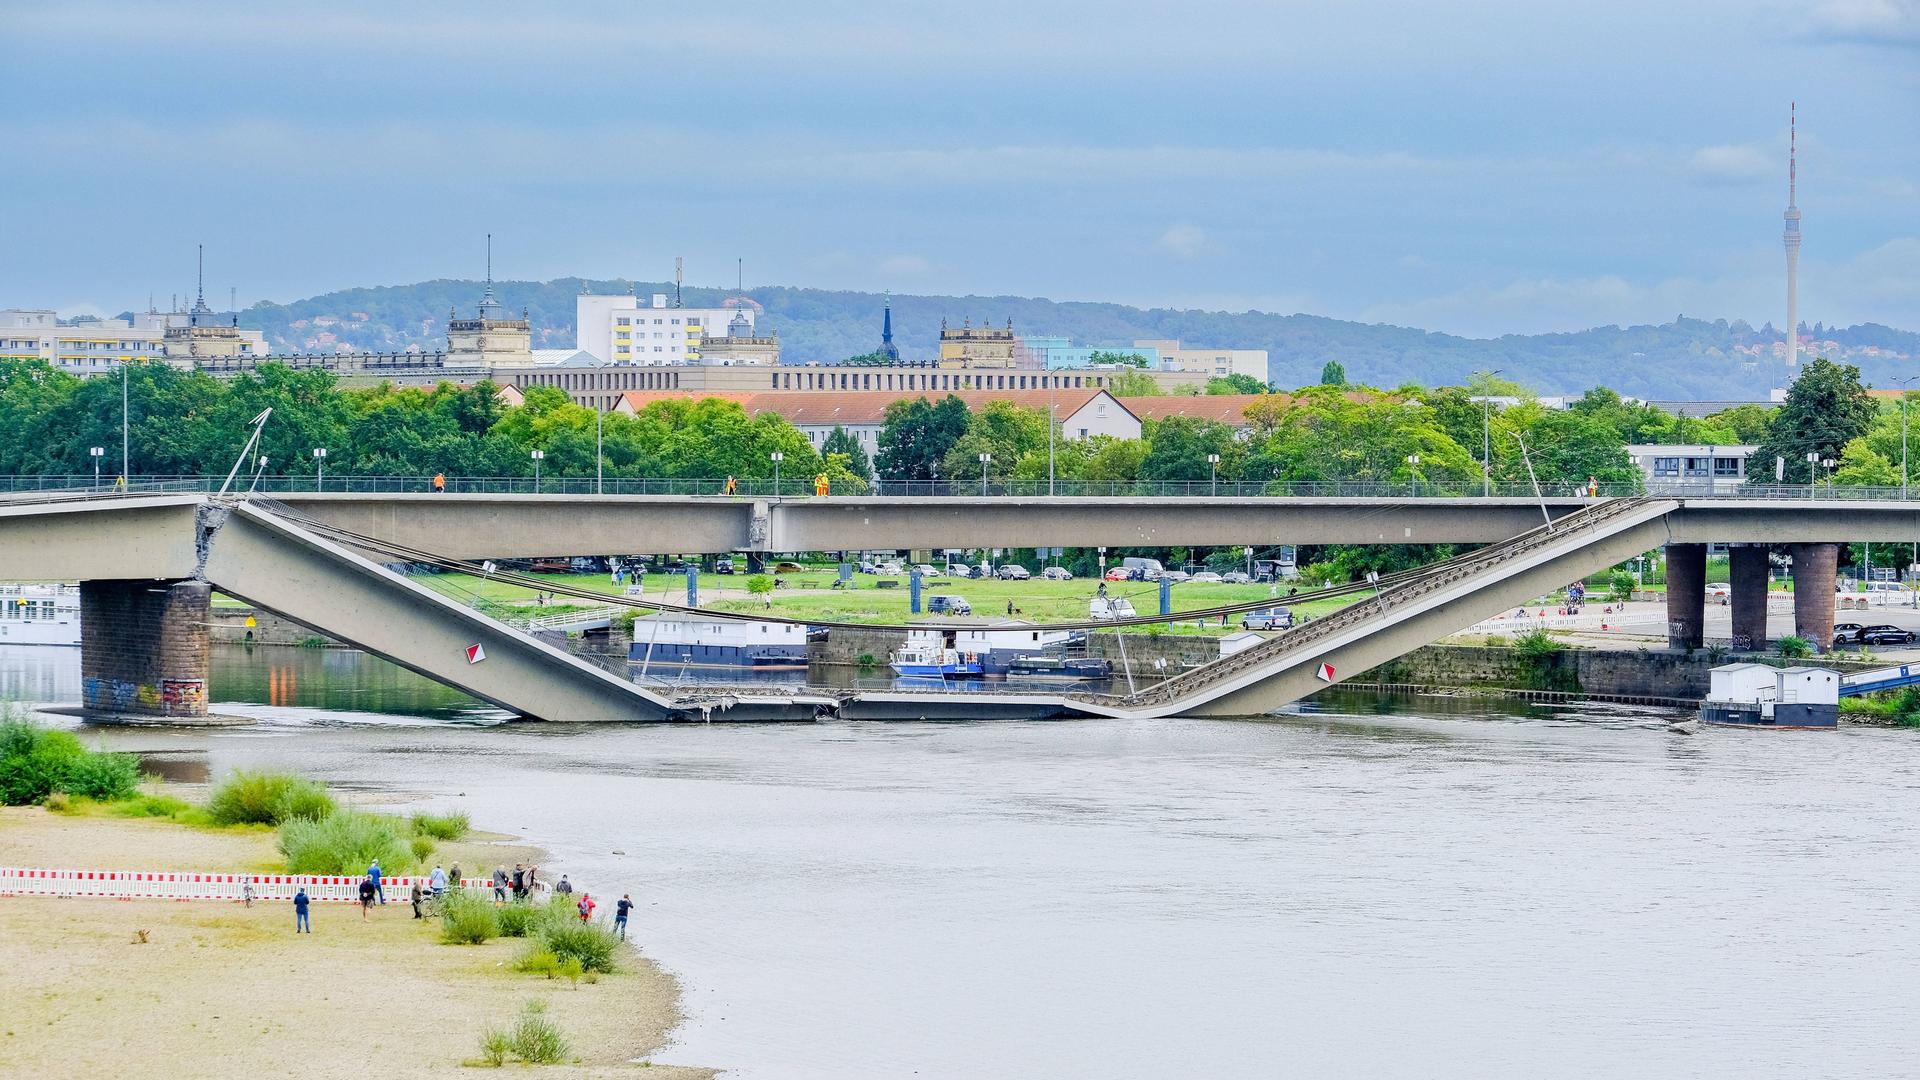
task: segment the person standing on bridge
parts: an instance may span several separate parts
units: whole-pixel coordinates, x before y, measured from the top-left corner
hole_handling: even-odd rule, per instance
[[[736,478],[730,474],[726,479],[724,487],[724,494],[728,496],[733,496],[737,495],[738,487]]]
[[[433,491],[436,493],[444,493],[446,483],[444,473],[436,473],[431,480]]]
[[[815,490],[817,496],[825,497],[829,494],[830,484],[827,474],[823,473],[815,475]]]

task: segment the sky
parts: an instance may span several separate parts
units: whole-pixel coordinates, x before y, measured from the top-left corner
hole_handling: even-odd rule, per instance
[[[681,255],[691,284],[759,284],[1106,301],[1161,307],[1299,312],[1488,336],[1700,317],[1783,323],[1788,106],[1799,102],[1802,320],[1920,327],[1920,0],[1509,2],[1084,2],[615,4],[431,3],[0,3],[0,211],[11,257],[0,261],[0,306],[119,312],[193,287],[195,243],[206,244],[209,300],[292,300],[338,288],[481,275],[488,231],[500,278],[668,278]]]

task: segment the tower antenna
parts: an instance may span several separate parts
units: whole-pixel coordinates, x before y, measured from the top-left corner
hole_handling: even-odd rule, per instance
[[[1790,167],[1789,171],[1790,187],[1789,206],[1797,204],[1797,101],[1790,103]]]
[[[204,245],[200,243],[197,247],[197,288],[196,292],[197,306],[204,307]]]
[[[1789,203],[1784,213],[1784,229],[1783,238],[1787,262],[1787,315],[1786,360],[1790,370],[1798,365],[1797,265],[1802,236],[1800,229],[1801,213],[1797,206],[1797,101],[1790,105]]]
[[[485,263],[486,283],[486,288],[489,294],[491,293],[491,287],[492,283],[491,274],[491,233],[486,233],[486,259]]]
[[[676,265],[675,274],[675,293],[674,306],[678,308],[683,307],[682,269],[683,259],[677,256],[675,261]]]
[[[737,281],[736,292],[744,293],[743,278],[743,257],[737,259]]]

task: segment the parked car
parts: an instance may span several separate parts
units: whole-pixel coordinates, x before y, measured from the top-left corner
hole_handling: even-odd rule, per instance
[[[1027,569],[1017,564],[1004,564],[996,571],[996,576],[1001,580],[1029,580],[1032,575]]]
[[[1163,565],[1156,559],[1137,557],[1127,557],[1122,560],[1122,565],[1137,572],[1136,580],[1155,580],[1159,572],[1163,571]],[[1152,571],[1154,576],[1148,576],[1148,571]]]
[[[1720,603],[1730,602],[1731,590],[1730,585],[1725,583],[1713,583],[1705,586],[1705,597],[1709,600]]]
[[[805,572],[805,568],[797,563],[789,561],[780,561],[773,568],[773,574],[786,574],[801,573]]]
[[[1194,583],[1220,583],[1224,580],[1222,575],[1209,571],[1200,571],[1192,575],[1190,580]]]
[[[1057,581],[1068,581],[1073,579],[1073,575],[1066,568],[1056,566],[1045,568],[1042,572],[1043,579]]]
[[[1293,624],[1292,614],[1288,608],[1265,608],[1246,612],[1242,620],[1242,628],[1249,630],[1277,630],[1290,628]]]
[[[1135,617],[1137,613],[1129,600],[1124,598],[1095,597],[1090,603],[1090,618],[1103,620]]]
[[[1887,624],[1881,624],[1866,627],[1858,632],[1855,640],[1862,645],[1910,645],[1916,641],[1916,633]]]
[[[1863,628],[1859,623],[1846,622],[1834,624],[1834,643],[1836,647],[1846,644],[1856,644],[1860,633]]]
[[[1232,584],[1249,584],[1253,579],[1247,574],[1240,571],[1231,571],[1221,575],[1220,580],[1225,583]]]
[[[1184,571],[1176,570],[1166,570],[1161,573],[1160,577],[1164,579],[1177,583],[1189,581],[1191,576]]]
[[[929,564],[917,564],[910,568],[919,574],[923,578],[938,578],[943,576],[940,570]]]
[[[1122,566],[1109,569],[1103,577],[1108,581],[1122,581],[1133,580],[1133,571],[1126,567]]]
[[[944,594],[937,594],[930,597],[929,602],[929,609],[931,613],[965,616],[971,615],[973,610],[967,600],[959,596]]]
[[[715,573],[725,575],[731,575],[735,573],[735,566],[731,556],[719,556],[715,562]]]

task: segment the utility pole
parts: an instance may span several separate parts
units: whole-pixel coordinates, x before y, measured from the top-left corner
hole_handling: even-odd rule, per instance
[[[1490,406],[1492,379],[1502,373],[1505,369],[1498,369],[1485,373],[1488,377],[1487,384],[1483,389],[1487,391],[1483,396],[1483,498],[1490,496],[1491,463],[1490,458]]]
[[[121,365],[122,375],[122,464],[121,475],[123,483],[130,483],[129,460],[129,430],[128,405],[129,401],[128,378],[128,365],[124,360]]]
[[[1902,386],[1901,409],[1902,432],[1901,447],[1901,484],[1902,502],[1907,501],[1909,497],[1908,440],[1908,398],[1911,392],[1911,385],[1918,375],[1893,380]]]
[[[604,410],[596,409],[596,494],[603,494],[603,466],[604,462],[603,447],[603,432]]]

